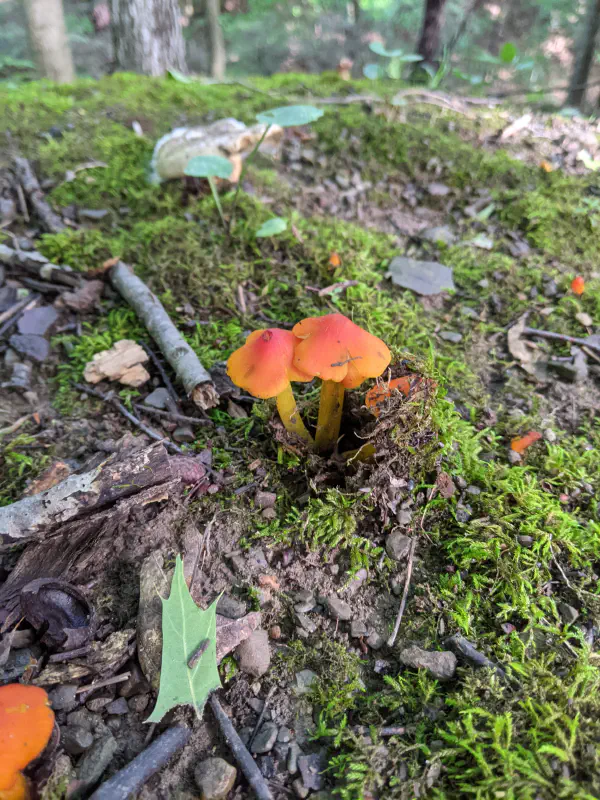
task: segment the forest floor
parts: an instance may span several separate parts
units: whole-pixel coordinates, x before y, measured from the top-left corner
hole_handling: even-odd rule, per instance
[[[154,142],[172,128],[234,116],[250,125],[257,112],[294,102],[373,92],[373,83],[346,83],[333,76],[284,75],[240,85],[204,85],[118,75],[62,88],[30,84],[0,95],[0,129],[31,162],[54,208],[73,224],[62,233],[46,233],[20,213],[0,231],[0,243],[38,250],[54,262],[88,274],[118,255],[154,290],[215,380],[222,403],[203,417],[186,452],[199,455],[211,478],[202,496],[152,504],[92,543],[67,564],[38,563],[37,575],[72,580],[95,607],[98,619],[95,647],[114,645],[112,672],[130,671],[129,681],[74,694],[97,677],[90,655],[48,662],[48,648],[25,629],[19,648],[1,650],[0,683],[20,679],[43,684],[51,693],[66,753],[53,756],[54,773],[42,796],[60,798],[75,787],[88,791],[128,762],[176,719],[194,727],[191,741],[139,792],[139,798],[214,798],[194,773],[201,760],[216,755],[235,763],[208,707],[201,722],[182,706],[155,729],[144,723],[156,701],[157,661],[143,651],[158,623],[139,575],[164,575],[178,554],[195,565],[189,591],[203,607],[224,591],[219,611],[233,621],[258,611],[267,638],[256,637],[254,652],[227,654],[221,664],[222,704],[247,741],[264,708],[263,723],[251,746],[274,797],[359,798],[595,798],[600,796],[600,520],[599,344],[600,306],[600,173],[589,168],[599,151],[598,130],[588,122],[483,105],[428,103],[324,105],[325,115],[311,127],[287,130],[280,162],[260,156],[245,177],[232,236],[225,234],[210,195],[180,180],[153,187],[146,180]],[[227,382],[224,362],[253,329],[295,322],[337,310],[385,341],[394,353],[394,372],[424,375],[427,392],[399,401],[374,463],[356,466],[310,455],[286,439],[269,402],[255,402]],[[91,357],[123,338],[153,344],[136,315],[107,284],[100,302],[82,312],[59,303],[47,358],[35,364],[28,392],[0,390],[0,504],[7,505],[41,487],[39,479],[87,470],[150,441],[113,408],[74,389]],[[385,277],[396,255],[452,268],[455,290],[422,297]],[[123,404],[167,438],[175,428],[144,412],[143,400],[164,381],[151,362],[149,384],[118,391]],[[371,430],[374,422],[361,406],[369,383],[347,394],[345,434]],[[314,426],[319,391],[312,383],[295,386],[304,419]],[[0,385],[9,384],[16,356],[7,330],[1,341]],[[257,227],[274,215],[289,219],[288,230],[272,238],[256,238]],[[588,344],[519,335],[522,325],[580,339],[590,336]],[[0,580],[6,580],[23,552],[17,547],[0,555]],[[407,601],[396,643],[387,644],[406,585]],[[542,435],[519,455],[510,442],[533,431]],[[240,772],[229,798],[253,797]],[[8,274],[4,299],[23,282]],[[198,413],[177,386],[184,414]],[[586,280],[583,295],[570,290],[576,275]],[[42,304],[54,303],[57,293],[42,293]],[[224,214],[231,211],[231,194],[223,195]],[[11,165],[7,146],[0,169]]]

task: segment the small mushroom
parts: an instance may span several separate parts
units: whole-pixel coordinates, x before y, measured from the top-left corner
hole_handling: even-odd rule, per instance
[[[367,378],[380,376],[390,363],[391,353],[383,341],[361,328],[340,313],[325,316],[308,318],[295,325],[292,332],[301,342],[295,347],[294,366],[303,373],[321,378],[322,384],[315,442],[317,451],[323,452],[333,448],[339,436],[345,389],[356,388]]]
[[[309,382],[313,375],[304,374],[293,365],[294,348],[298,341],[292,332],[275,328],[253,331],[247,338],[245,344],[230,356],[227,363],[227,373],[232,382],[254,396],[263,399],[276,398],[277,408],[284,426],[288,431],[295,434],[309,444],[313,443],[312,438],[301,419],[289,381]]]
[[[48,696],[43,689],[34,686],[17,684],[8,684],[0,688],[0,800],[27,800],[30,795],[27,780],[21,771],[41,754],[50,739],[54,726],[54,714],[50,706]]]

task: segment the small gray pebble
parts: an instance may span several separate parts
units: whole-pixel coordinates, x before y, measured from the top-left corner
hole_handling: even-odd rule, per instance
[[[277,738],[277,743],[289,743],[292,738],[292,733],[290,729],[286,726],[282,726],[279,730]]]
[[[253,740],[250,750],[253,754],[262,754],[270,752],[276,742],[278,733],[278,729],[276,725],[272,723],[264,723]]]

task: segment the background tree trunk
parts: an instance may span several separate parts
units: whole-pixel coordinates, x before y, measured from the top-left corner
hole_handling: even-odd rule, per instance
[[[440,49],[441,33],[444,10],[447,0],[425,0],[425,8],[422,28],[419,41],[417,48],[417,53],[423,57],[424,63],[437,66],[437,59]]]
[[[217,80],[221,80],[225,77],[226,61],[226,55],[224,39],[219,17],[220,11],[219,4],[219,0],[206,0],[206,9],[211,56],[211,76]]]
[[[132,71],[152,76],[163,76],[170,68],[182,71],[186,71],[185,48],[180,22],[180,12],[178,0],[111,0],[111,15],[115,58],[117,69]]]
[[[70,47],[68,42],[63,12],[62,0],[25,0],[24,5],[27,18],[29,36],[37,65],[42,75],[59,83],[68,83],[73,81],[75,76]]]
[[[581,35],[577,43],[576,56],[573,72],[571,77],[569,93],[566,101],[566,105],[578,108],[582,105],[585,97],[587,83],[595,49],[595,43],[600,25],[600,0],[589,0],[588,11],[582,24]]]

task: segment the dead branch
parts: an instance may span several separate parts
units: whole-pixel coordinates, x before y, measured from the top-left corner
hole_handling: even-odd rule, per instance
[[[22,270],[42,280],[64,285],[68,287],[78,287],[82,282],[78,275],[50,262],[47,258],[37,251],[24,251],[11,248],[0,243],[0,263],[4,264],[12,269],[17,271]]]
[[[51,233],[57,233],[63,231],[66,227],[59,215],[55,213],[46,200],[37,178],[28,160],[19,156],[15,156],[13,160],[15,173],[18,180],[44,228]]]
[[[526,327],[522,331],[523,336],[528,336],[544,338],[551,340],[575,344],[589,348],[600,352],[600,344],[597,343],[586,338],[572,336],[544,330]]]
[[[171,422],[185,423],[197,426],[214,426],[214,422],[210,419],[191,417],[174,412],[167,411],[144,405],[134,404],[134,408],[140,415],[145,414],[164,418]]]
[[[0,508],[0,544],[7,545],[43,538],[71,520],[81,519],[114,504],[118,501],[149,487],[169,482],[179,476],[163,445],[153,445],[126,456],[120,461],[110,459],[87,473],[69,476],[62,482],[42,493],[24,498],[10,505]]]
[[[144,323],[182,384],[186,392],[197,406],[205,410],[218,404],[219,396],[215,388],[210,375],[202,365],[191,347],[183,338],[173,323],[159,300],[138,277],[134,275],[128,266],[122,262],[118,262],[110,271],[110,279],[112,284],[126,301],[132,306],[138,316]]]
[[[399,631],[403,615],[407,600],[412,573],[414,555],[416,540],[414,537],[411,542],[408,560],[404,589],[398,613],[392,634],[389,638],[387,643],[389,647],[393,646]]]

